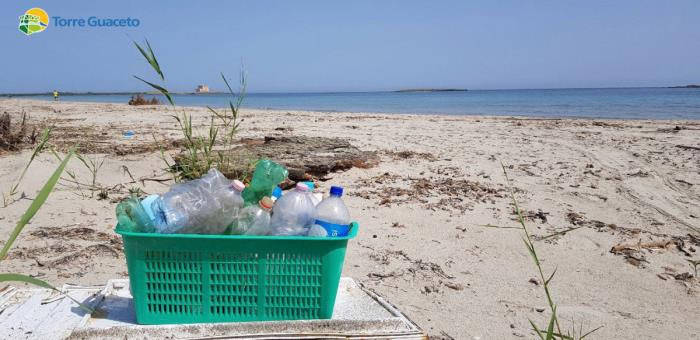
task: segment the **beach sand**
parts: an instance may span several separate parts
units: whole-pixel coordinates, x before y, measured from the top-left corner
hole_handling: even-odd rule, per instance
[[[579,119],[540,119],[476,116],[405,115],[254,110],[244,110],[241,137],[260,138],[271,135],[340,136],[363,150],[376,151],[382,160],[376,167],[329,174],[330,180],[320,184],[323,191],[335,183],[347,188],[345,200],[361,227],[358,237],[349,244],[343,275],[352,277],[384,296],[433,337],[461,339],[534,338],[528,319],[545,328],[550,314],[537,270],[522,240],[523,235],[513,211],[501,165],[506,166],[547,275],[556,269],[551,286],[563,329],[603,327],[591,337],[603,339],[700,339],[700,281],[679,274],[694,273],[687,260],[700,258],[700,121],[667,121]],[[163,193],[171,183],[151,180],[168,178],[153,138],[176,140],[179,132],[169,107],[0,99],[0,112],[9,112],[16,121],[22,111],[31,115],[31,123],[54,126],[52,143],[61,150],[80,142],[92,158],[105,161],[96,178],[98,185],[112,189],[107,199],[98,199],[97,193],[64,180],[19,238],[1,271],[28,274],[54,283],[97,284],[128,276],[120,238],[113,231],[115,201],[128,195],[128,188],[137,187],[148,193]],[[4,240],[59,161],[47,151],[35,159],[19,189],[28,196],[0,209],[0,234]],[[31,154],[30,146],[22,151],[0,153],[0,190],[7,193]],[[75,159],[68,166],[82,182],[91,182],[90,173]],[[206,108],[187,108],[199,126],[208,124]],[[633,248],[663,240],[666,247]],[[619,244],[632,245],[615,255],[610,249]],[[126,129],[136,132],[131,140],[121,137]]]

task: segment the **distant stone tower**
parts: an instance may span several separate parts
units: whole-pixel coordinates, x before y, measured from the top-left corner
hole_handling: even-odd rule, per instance
[[[209,93],[210,91],[209,87],[206,85],[198,85],[196,89],[195,88],[195,93]]]

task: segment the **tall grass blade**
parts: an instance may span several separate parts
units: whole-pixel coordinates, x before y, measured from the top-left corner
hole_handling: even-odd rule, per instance
[[[59,293],[67,297],[74,302],[79,305],[79,307],[88,313],[92,313],[94,310],[88,306],[78,301],[67,294],[66,294],[50,284],[42,280],[31,277],[26,275],[13,273],[0,273],[0,282],[22,282],[45,288],[50,289]]]
[[[539,273],[540,278],[543,283],[543,287],[549,306],[554,318],[553,319],[557,330],[559,334],[563,334],[558,320],[556,317],[556,309],[549,288],[547,279],[545,279],[544,273],[529,231],[526,225],[515,196],[515,192],[513,188],[505,166],[501,161],[501,165],[514,208],[525,235],[524,242],[534,261]]]
[[[541,340],[545,340],[544,336],[542,334],[544,331],[539,330],[537,326],[536,326],[532,320],[527,320],[530,322],[531,326],[535,332],[539,337]]]
[[[555,339],[558,338],[562,340],[578,340],[572,336],[565,334],[561,334],[557,332],[554,332],[552,333]],[[545,334],[546,334],[546,331],[542,330],[540,330],[540,333]]]
[[[537,257],[534,249],[531,244],[526,240],[528,239],[523,239],[523,241],[527,248],[532,258],[537,262]]]
[[[154,70],[158,73],[162,80],[164,80],[164,76],[157,61],[149,43],[147,39],[146,38],[147,49],[148,47],[148,52],[145,51],[143,47],[139,45],[136,41],[132,41],[139,51],[149,63]]]
[[[166,97],[169,103],[174,106],[175,105],[173,100],[168,90],[161,86],[147,81],[135,75],[132,76],[145,83],[153,88],[157,90]]]
[[[149,63],[153,68],[153,64],[149,54],[139,45],[136,41],[132,40],[133,43],[142,55]]]
[[[545,284],[549,284],[550,282],[553,278],[557,270],[557,267],[555,267],[554,271],[552,273],[549,277],[545,282]]]
[[[547,331],[546,338],[546,340],[550,340],[554,339],[554,327],[556,319],[556,306],[555,306],[551,316]]]
[[[51,128],[45,128],[42,133],[41,137],[40,142],[37,146],[33,151],[28,162],[25,166],[18,179],[10,191],[10,195],[14,195],[20,183],[23,179],[29,167],[32,163],[35,158],[44,148],[49,139]]]
[[[597,331],[602,328],[603,328],[603,325],[602,325],[598,327],[593,329],[586,333],[582,335],[581,335],[579,339],[583,339],[587,337],[589,335]]]
[[[225,116],[221,114],[217,111],[209,106],[206,106],[208,110],[214,114],[217,118],[224,120],[225,118]]]
[[[161,70],[158,62],[153,51],[149,42],[146,38],[145,40],[151,57],[152,63],[153,61],[152,65],[156,72],[160,75],[162,81],[163,80],[164,82],[164,76]]]
[[[37,196],[22,216],[10,236],[10,237],[0,252],[0,260],[5,259],[9,250],[22,230],[38,211],[44,203],[60,178],[68,162],[75,151],[74,147],[69,152],[39,192]]]
[[[235,94],[228,82],[223,73],[220,73],[221,77],[223,80],[228,89],[230,94],[232,95],[236,95]]]

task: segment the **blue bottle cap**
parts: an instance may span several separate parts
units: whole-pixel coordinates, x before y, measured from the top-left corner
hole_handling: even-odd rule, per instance
[[[342,196],[343,192],[343,188],[339,186],[331,186],[330,191],[330,195],[338,196]]]
[[[280,187],[276,186],[273,190],[272,195],[273,197],[278,198],[282,196],[282,189]]]

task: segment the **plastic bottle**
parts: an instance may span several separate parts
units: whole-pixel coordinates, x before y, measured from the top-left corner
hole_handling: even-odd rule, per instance
[[[242,196],[242,193],[245,188],[244,183],[238,180],[233,180],[231,187],[232,191],[231,196],[231,203],[230,205],[233,210],[229,212],[234,218],[238,216],[239,211],[243,208],[244,204],[244,200]]]
[[[305,181],[307,182],[302,182],[307,185],[309,189],[309,194],[314,206],[316,206],[321,202],[322,198],[322,194],[318,193],[312,193],[315,188],[314,182],[310,181]]]
[[[119,203],[116,208],[116,212],[118,224],[117,229],[133,232],[139,232],[150,233],[155,231],[154,224],[152,220],[142,206],[138,198],[134,197],[130,197]]]
[[[314,215],[315,223],[316,224],[320,225],[326,229],[330,237],[338,237],[347,236],[349,230],[349,226],[351,222],[350,214],[341,197],[343,193],[343,188],[338,186],[332,186],[330,189],[330,196],[322,200],[317,207]]]
[[[238,211],[241,207],[240,196],[233,187],[233,184],[215,169],[211,169],[206,175],[199,179],[193,180],[175,185],[159,199],[155,200],[151,205],[155,218],[156,231],[160,233],[186,233],[209,234],[222,234],[234,220]]]
[[[273,188],[283,181],[288,176],[288,171],[282,166],[270,160],[266,159],[257,163],[250,185],[243,190],[243,197],[246,205],[254,205],[264,197],[272,195]]]
[[[242,197],[242,192],[245,188],[245,186],[242,182],[238,180],[234,180],[230,188],[232,193],[231,200],[231,210],[223,213],[228,214],[234,218],[231,224],[227,227],[223,233],[228,235],[232,234],[232,229],[233,225],[241,210],[244,206],[244,201]]]
[[[258,203],[258,205],[247,206],[241,210],[237,218],[232,225],[231,233],[235,235],[267,235],[270,230],[270,210],[274,204],[269,197],[263,197]]]
[[[280,198],[283,194],[283,193],[282,189],[278,186],[276,186],[273,190],[271,197],[272,201],[274,202]]]
[[[155,221],[155,213],[153,212],[152,205],[154,201],[159,199],[161,195],[154,194],[148,196],[141,200],[140,204],[147,214],[149,218],[153,221]]]
[[[317,224],[313,224],[308,230],[307,236],[312,237],[328,237],[328,231],[323,227]]]
[[[271,221],[272,235],[289,236],[306,235],[307,231],[305,227],[309,226],[313,223],[314,206],[308,194],[308,186],[298,182],[294,190],[285,194],[274,204]]]

